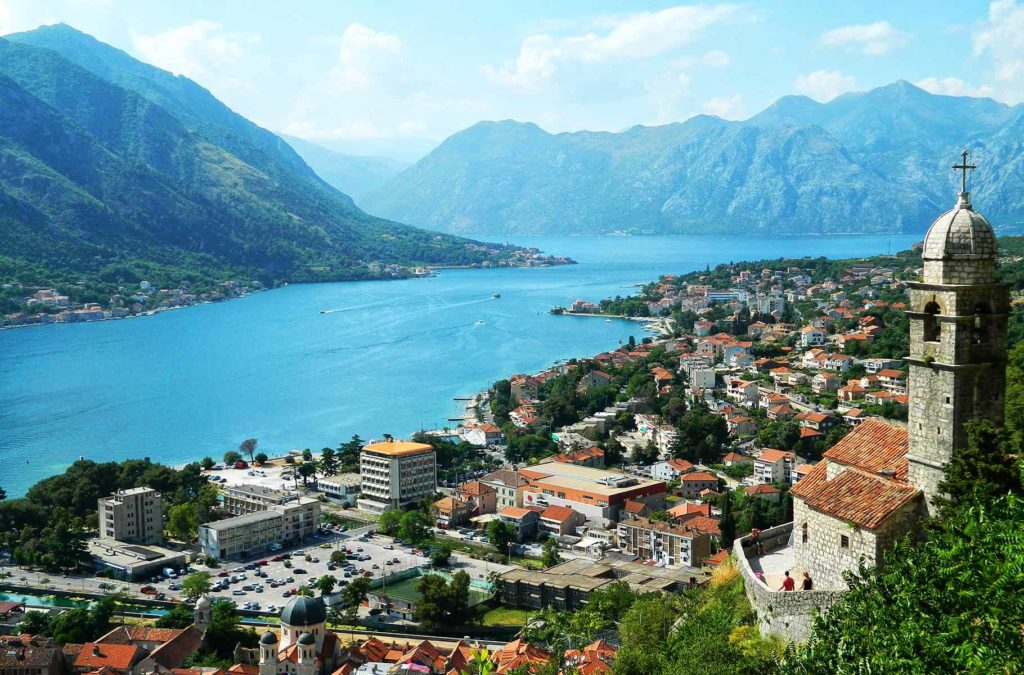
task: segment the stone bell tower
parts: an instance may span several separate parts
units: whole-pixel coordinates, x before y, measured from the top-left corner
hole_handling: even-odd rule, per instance
[[[966,187],[968,171],[973,169],[964,150],[962,163],[952,167],[963,172],[962,189],[955,207],[937,218],[926,234],[923,253],[923,281],[910,283],[910,327],[909,386],[910,390],[908,480],[925,492],[930,510],[946,465],[955,451],[966,445],[965,421],[986,419],[997,425],[1003,422],[1007,347],[1008,287],[995,281],[996,241],[992,228],[982,215],[973,210]]]

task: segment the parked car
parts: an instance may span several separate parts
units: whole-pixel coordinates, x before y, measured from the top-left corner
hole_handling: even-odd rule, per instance
[[[245,595],[245,591],[240,589],[236,589],[232,591],[232,595],[237,596]]]
[[[153,595],[157,594],[157,590],[154,586],[150,585],[144,585],[140,590],[141,593],[149,595]]]

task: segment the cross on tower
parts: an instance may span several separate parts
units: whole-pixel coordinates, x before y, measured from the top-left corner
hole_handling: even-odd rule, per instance
[[[967,163],[968,153],[965,148],[961,154],[962,158],[962,163],[953,165],[953,170],[962,170],[962,192],[966,192],[967,171],[976,169],[976,165]]]

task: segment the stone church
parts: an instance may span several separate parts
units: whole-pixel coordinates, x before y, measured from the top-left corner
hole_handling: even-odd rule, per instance
[[[904,427],[874,419],[861,424],[825,453],[823,459],[791,490],[794,498],[793,542],[795,575],[808,571],[819,589],[845,589],[842,572],[856,570],[862,560],[867,565],[877,564],[883,552],[913,529],[922,516],[929,515],[947,464],[955,451],[967,445],[965,422],[986,419],[999,426],[1003,421],[1009,299],[1008,287],[995,281],[996,240],[989,222],[973,208],[966,188],[967,154],[962,165],[953,167],[964,171],[963,188],[953,209],[939,216],[928,230],[923,247],[923,280],[909,284],[910,353],[908,358],[910,399],[908,426]]]

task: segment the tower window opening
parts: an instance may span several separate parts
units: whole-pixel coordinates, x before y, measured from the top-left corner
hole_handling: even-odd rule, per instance
[[[989,331],[991,324],[990,311],[988,306],[984,303],[978,303],[974,309],[974,313],[971,334],[971,340],[973,344],[985,344],[990,340]]]
[[[925,342],[939,342],[941,338],[941,325],[936,316],[942,311],[937,303],[933,301],[927,304],[924,308],[925,317],[924,322],[923,338]]]

